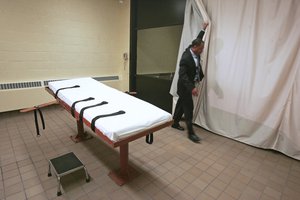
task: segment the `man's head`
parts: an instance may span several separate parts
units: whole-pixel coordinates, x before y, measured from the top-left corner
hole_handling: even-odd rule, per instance
[[[196,38],[198,39],[193,40],[191,46],[192,51],[197,55],[200,55],[202,52],[204,48],[204,43],[200,38]]]

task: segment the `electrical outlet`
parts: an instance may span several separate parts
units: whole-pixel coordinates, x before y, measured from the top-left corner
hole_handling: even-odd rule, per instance
[[[123,53],[123,58],[126,62],[128,59],[128,53]]]

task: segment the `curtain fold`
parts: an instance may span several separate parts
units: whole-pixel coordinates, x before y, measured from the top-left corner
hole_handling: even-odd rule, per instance
[[[195,98],[194,123],[199,125],[213,132],[254,146],[263,148],[276,150],[296,159],[300,159],[300,76],[300,54],[299,50],[300,42],[300,0],[266,0],[262,1],[256,0],[230,0],[226,1],[216,0],[187,0],[184,27],[181,44],[190,43],[195,36],[195,29],[201,30],[202,21],[210,21],[209,32],[205,40],[206,47],[201,58],[205,73],[205,78],[200,87],[201,92],[198,98]],[[174,78],[170,92],[175,97],[176,89],[177,80]],[[183,50],[179,50],[178,61],[179,62]],[[179,72],[176,68],[175,78]],[[194,6],[198,8],[190,8]],[[186,33],[194,33],[189,35]]]

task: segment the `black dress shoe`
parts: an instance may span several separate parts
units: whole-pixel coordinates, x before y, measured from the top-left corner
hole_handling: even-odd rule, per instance
[[[172,124],[172,126],[170,127],[177,129],[181,131],[185,131],[183,130],[185,129],[178,124]]]
[[[197,135],[193,133],[194,134],[189,134],[188,137],[189,139],[196,143],[199,143],[201,139],[201,138],[197,136]]]

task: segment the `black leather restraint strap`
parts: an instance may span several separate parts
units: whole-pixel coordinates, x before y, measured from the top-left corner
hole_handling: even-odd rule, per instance
[[[62,90],[69,89],[78,88],[81,86],[77,85],[75,85],[73,86],[61,88],[57,90],[54,97],[57,98],[58,92]]]
[[[91,129],[95,132],[95,124],[96,120],[99,120],[97,119],[107,117],[114,116],[124,114],[125,114],[125,111],[121,110],[120,111],[108,114],[105,114],[97,116],[92,119],[91,125]]]
[[[37,136],[40,136],[39,127],[37,113],[38,111],[41,119],[41,120],[43,128],[44,129],[45,129],[45,125],[43,115],[39,107],[35,107],[36,109],[34,111],[34,116],[35,124],[36,128]]]
[[[82,108],[79,114],[79,121],[82,121],[83,118],[83,114],[85,110],[91,108],[103,105],[107,104],[109,103],[105,101],[101,101],[103,102],[93,105],[92,105]]]
[[[151,144],[153,143],[153,139],[154,139],[153,133],[149,133],[151,134],[146,135],[146,143]]]
[[[74,118],[75,116],[75,105],[80,102],[91,101],[89,100],[93,100],[96,98],[90,97],[88,98],[76,101],[72,104],[71,109],[71,113]]]

